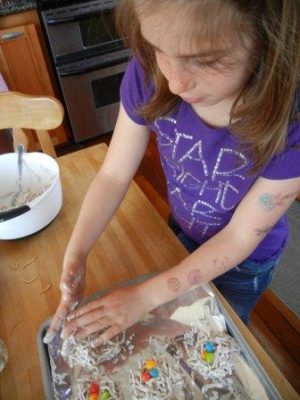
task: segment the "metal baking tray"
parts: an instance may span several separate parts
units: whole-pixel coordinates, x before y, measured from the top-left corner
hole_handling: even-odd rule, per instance
[[[278,400],[282,399],[280,394],[262,366],[238,329],[225,309],[215,296],[216,304],[225,320],[227,331],[237,342],[240,348],[242,354],[248,365],[254,372],[264,388],[269,399],[272,400]],[[48,346],[43,343],[43,339],[50,325],[51,318],[50,318],[43,322],[38,331],[37,336],[37,342],[39,354],[45,397],[46,400],[55,400],[49,354],[48,353]],[[147,274],[147,275],[125,282],[121,286],[139,283],[154,275],[152,274]],[[89,302],[98,297],[102,296],[111,289],[107,289],[97,292],[83,302]]]

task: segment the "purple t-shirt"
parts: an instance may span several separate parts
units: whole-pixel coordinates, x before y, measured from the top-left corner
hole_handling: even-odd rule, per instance
[[[266,165],[263,171],[258,175],[248,175],[252,165],[250,158],[239,149],[238,137],[234,135],[226,128],[211,128],[196,114],[190,104],[182,101],[170,115],[162,117],[149,124],[140,116],[138,110],[141,105],[146,104],[153,92],[153,84],[146,84],[142,67],[136,59],[132,59],[128,66],[121,85],[121,101],[129,117],[135,122],[142,125],[148,125],[151,130],[156,133],[158,147],[163,168],[167,183],[169,202],[173,216],[184,232],[197,243],[202,244],[228,224],[235,210],[239,203],[259,176],[271,179],[286,179],[300,176],[300,150],[292,149],[293,145],[300,145],[300,125],[295,123],[290,127],[286,149]],[[286,218],[282,217],[255,250],[249,258],[256,261],[263,261],[281,253],[284,247],[288,233],[288,226]]]

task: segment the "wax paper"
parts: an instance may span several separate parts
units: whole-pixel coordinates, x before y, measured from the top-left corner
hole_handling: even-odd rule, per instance
[[[122,333],[105,345],[93,350],[89,344],[93,337],[77,342],[71,339],[63,343],[59,336],[48,346],[54,394],[56,400],[87,399],[90,385],[95,382],[102,391],[109,390],[111,400],[164,400],[224,399],[264,400],[269,398],[265,389],[246,360],[240,347],[234,337],[227,332],[226,321],[220,310],[218,303],[209,285],[203,285],[186,293],[175,300],[160,307],[147,314],[136,324]],[[155,360],[159,376],[145,383],[140,376],[145,370],[146,360]],[[201,354],[208,340],[215,345],[214,361],[209,363],[203,359]]]

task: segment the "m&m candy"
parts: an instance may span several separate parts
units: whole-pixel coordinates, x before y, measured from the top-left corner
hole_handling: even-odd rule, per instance
[[[157,363],[154,359],[147,359],[144,363],[144,368],[140,376],[140,380],[143,382],[145,382],[149,381],[154,378],[157,378],[159,375],[159,370],[157,367],[156,369]]]
[[[204,347],[206,351],[210,353],[215,352],[215,346],[212,342],[208,341],[206,342],[205,342],[203,347]]]
[[[152,359],[147,359],[149,360],[146,360],[145,364],[145,368],[149,370],[153,369],[153,367],[154,369],[156,365],[156,361]]]
[[[86,399],[91,400],[98,400],[99,396],[98,398],[98,394],[94,393],[92,394],[88,394],[88,398]]]
[[[88,395],[87,399],[90,400],[98,400],[98,396],[100,391],[100,386],[96,383],[92,382],[88,390]]]
[[[106,388],[105,390],[101,392],[100,399],[101,400],[106,400],[110,399],[111,395],[110,397],[110,393]]]
[[[201,348],[200,355],[201,359],[205,361],[209,364],[213,364],[215,357],[216,345],[210,341],[206,341],[202,346]]]
[[[90,383],[92,384],[90,385],[88,393],[91,394],[99,394],[100,388],[100,386],[96,383],[92,382],[94,383]]]
[[[157,378],[159,375],[159,370],[157,368],[153,368],[149,370],[149,373],[152,378]]]
[[[150,380],[151,380],[152,377],[151,376],[148,370],[143,370],[141,374],[141,377],[140,378],[142,382],[146,382]]]
[[[207,351],[202,348],[200,354],[201,358],[204,360],[206,360],[206,357],[208,353],[207,352]]]
[[[214,353],[208,353],[206,354],[206,358],[205,360],[210,364],[212,364],[214,361],[215,357]]]

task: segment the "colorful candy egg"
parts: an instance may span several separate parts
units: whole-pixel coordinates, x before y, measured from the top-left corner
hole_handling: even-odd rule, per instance
[[[206,355],[206,359],[205,359],[207,363],[211,364],[213,363],[215,358],[215,354],[213,353],[207,353]]]
[[[200,357],[204,360],[206,360],[207,354],[208,354],[206,350],[202,349],[201,348]]]
[[[204,347],[207,352],[211,353],[215,351],[215,346],[212,342],[208,341],[204,343]]]
[[[93,382],[94,383],[90,383],[92,384],[90,385],[88,393],[91,394],[97,394],[98,396],[100,389],[100,388],[98,384]]]
[[[159,375],[159,370],[157,368],[153,368],[149,370],[149,373],[152,378],[157,378]]]
[[[150,371],[144,370],[143,371],[141,374],[140,378],[142,382],[146,382],[150,380],[151,380],[151,376],[149,372]]]
[[[98,394],[94,393],[93,394],[89,394],[88,396],[88,400],[98,400]]]
[[[145,368],[149,370],[153,369],[153,367],[154,369],[156,365],[156,361],[152,359],[147,359],[149,360],[146,360],[145,364]]]
[[[101,392],[100,399],[101,400],[106,400],[110,399],[111,395],[110,397],[110,393],[106,388],[105,390]]]

